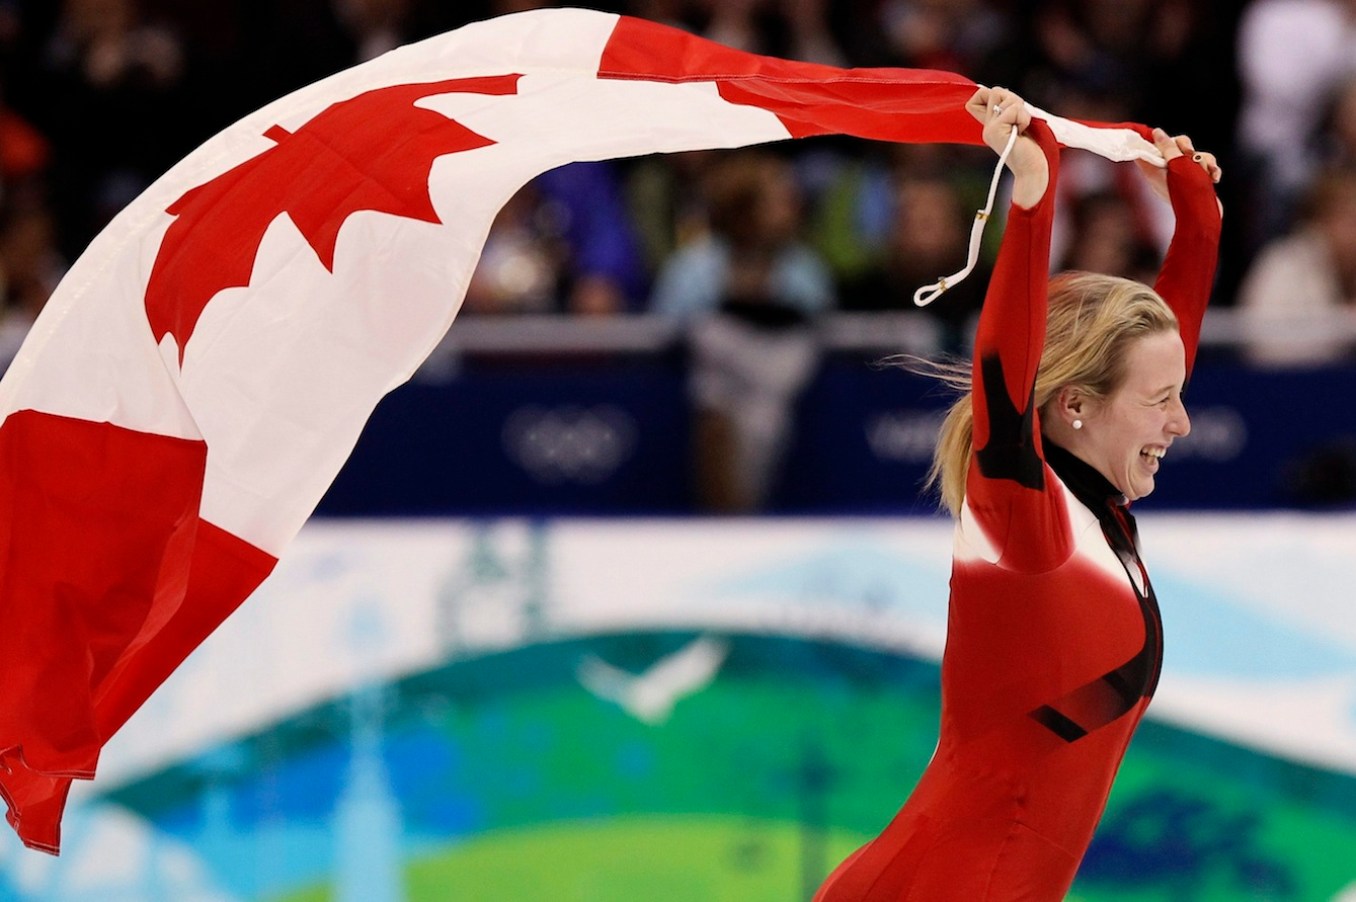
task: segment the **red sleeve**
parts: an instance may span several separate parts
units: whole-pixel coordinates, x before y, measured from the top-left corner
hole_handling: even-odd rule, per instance
[[[1215,277],[1221,226],[1221,216],[1213,184],[1208,174],[1186,155],[1170,161],[1168,168],[1169,196],[1176,219],[1176,228],[1155,287],[1178,317],[1181,336],[1185,346],[1188,377],[1195,359],[1201,326]]]
[[[973,372],[974,448],[967,476],[966,503],[990,543],[999,550],[999,565],[1024,572],[1040,572],[1061,564],[1073,550],[1065,505],[1056,483],[1046,467],[1041,446],[1039,418],[1033,402],[1035,379],[1043,347],[1046,327],[1050,245],[1058,168],[1058,145],[1045,123],[1035,119],[1028,132],[1046,154],[1051,181],[1040,201],[1029,210],[1012,205],[995,268],[986,295],[977,332]]]

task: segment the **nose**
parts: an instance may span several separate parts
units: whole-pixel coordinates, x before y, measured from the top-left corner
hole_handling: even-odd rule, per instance
[[[1183,403],[1179,400],[1174,401],[1174,408],[1168,422],[1168,431],[1176,437],[1184,437],[1190,434],[1191,428],[1190,418]]]

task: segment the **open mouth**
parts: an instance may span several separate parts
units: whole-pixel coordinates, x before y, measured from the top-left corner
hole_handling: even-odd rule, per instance
[[[1141,450],[1140,456],[1148,462],[1153,469],[1157,469],[1161,462],[1167,451],[1166,447],[1152,447]]]

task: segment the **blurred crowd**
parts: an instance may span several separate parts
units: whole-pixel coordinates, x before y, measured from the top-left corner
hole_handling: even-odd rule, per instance
[[[1341,335],[1305,333],[1304,325],[1331,315],[1356,317],[1356,0],[635,0],[591,5],[661,21],[745,50],[836,65],[940,68],[1016,89],[1038,106],[1068,117],[1156,124],[1218,154],[1225,169],[1226,236],[1216,303],[1245,310],[1260,326],[1245,352],[1259,364],[1295,365],[1351,360],[1354,346]],[[703,152],[563,167],[532,182],[500,213],[465,303],[478,314],[562,313],[589,317],[652,311],[690,324],[694,398],[714,435],[735,422],[756,424],[765,446],[776,449],[787,406],[815,366],[814,319],[827,311],[910,311],[913,290],[961,267],[973,211],[982,204],[993,159],[987,150],[817,139],[745,151]],[[7,360],[68,265],[118,210],[201,141],[271,99],[401,44],[494,15],[547,5],[526,0],[258,0],[0,0],[0,358]],[[1151,280],[1172,229],[1171,213],[1148,193],[1134,168],[1070,153],[1061,175],[1054,264]],[[981,271],[930,309],[947,347],[962,351],[999,230],[992,229]],[[742,467],[764,472],[768,463],[752,451]]]

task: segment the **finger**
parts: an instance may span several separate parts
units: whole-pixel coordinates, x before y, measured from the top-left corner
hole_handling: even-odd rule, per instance
[[[986,111],[986,117],[990,119],[995,119],[1002,115],[1007,97],[1007,92],[1001,88],[994,88],[989,91],[988,104]]]
[[[1210,176],[1213,182],[1218,183],[1222,176],[1222,169],[1218,164],[1217,159],[1214,154],[1198,152],[1193,155],[1193,160],[1205,170]]]
[[[1030,118],[1023,100],[1014,92],[1000,88],[995,88],[990,93],[988,114],[989,118],[995,120],[1000,124],[1015,125],[1024,129]]]
[[[1002,95],[998,88],[985,88],[981,87],[965,104],[965,108],[981,123],[987,123],[994,118],[994,107],[1002,103]]]
[[[1164,160],[1169,161],[1183,155],[1183,151],[1176,140],[1170,137],[1160,128],[1155,128],[1152,132],[1155,145]]]
[[[990,99],[992,92],[989,88],[980,86],[966,103],[966,109],[975,118],[982,123],[987,122],[989,118]]]

